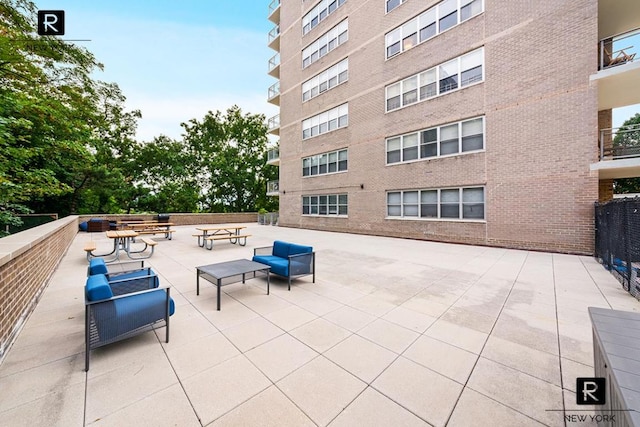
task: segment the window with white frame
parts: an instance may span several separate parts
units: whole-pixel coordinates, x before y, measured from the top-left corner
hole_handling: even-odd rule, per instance
[[[322,0],[305,15],[302,19],[302,27],[303,35],[305,35],[318,25],[322,21],[337,9],[344,4],[346,0]]]
[[[307,157],[302,159],[303,176],[312,176],[347,171],[348,165],[348,153],[347,149],[345,149]]]
[[[418,44],[423,42],[452,27],[461,23],[483,12],[483,0],[460,0],[460,5],[457,0],[444,0],[436,5],[391,31],[385,35],[385,39],[386,59],[390,58],[413,47]],[[391,4],[395,8],[401,3],[397,1],[387,1],[387,13]]]
[[[339,106],[302,121],[303,134],[301,138],[306,139],[344,127],[348,126],[348,102]]]
[[[332,194],[330,195],[306,195],[302,196],[302,215],[319,215],[342,216],[348,216],[348,194]]]
[[[316,40],[305,48],[302,52],[302,68],[305,68],[318,60],[340,45],[344,43],[348,40],[348,20],[346,19],[322,35]]]
[[[407,0],[386,0],[386,12],[388,13],[406,1]]]
[[[348,58],[345,59],[327,69],[319,74],[308,80],[302,84],[303,102],[304,102],[319,95],[348,80]]]
[[[388,165],[416,160],[484,150],[484,116],[472,119],[392,137],[386,139],[386,159]]]
[[[464,187],[457,188],[393,191],[387,192],[387,217],[417,219],[421,218],[434,219],[485,220],[485,202],[484,187]]]
[[[415,75],[411,76],[385,87],[386,111],[388,112],[422,101],[438,96],[451,91],[484,81],[484,58],[483,47],[473,51]]]

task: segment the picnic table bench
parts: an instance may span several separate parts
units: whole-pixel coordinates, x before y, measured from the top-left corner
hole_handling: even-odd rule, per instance
[[[212,251],[213,247],[214,241],[221,240],[228,240],[233,244],[238,244],[241,246],[245,246],[247,237],[251,237],[251,234],[240,234],[242,229],[246,228],[246,226],[215,226],[211,227],[196,227],[202,233],[198,234],[193,234],[194,237],[198,237],[198,245]]]
[[[164,222],[159,222],[155,221],[153,222],[129,223],[125,227],[132,230],[137,232],[139,235],[143,235],[147,234],[152,235],[159,234],[163,234],[166,239],[171,240],[172,238],[172,233],[176,230],[172,230],[171,227],[174,223]]]

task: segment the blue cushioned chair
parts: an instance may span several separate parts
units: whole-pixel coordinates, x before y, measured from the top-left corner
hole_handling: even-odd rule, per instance
[[[157,275],[150,267],[144,268],[144,261],[130,261],[107,265],[103,258],[94,258],[90,260],[88,268],[88,276],[99,274],[104,274],[109,282],[113,290],[115,295],[137,291],[152,288],[157,288],[159,285],[159,280]]]
[[[149,287],[133,292],[126,291],[130,286],[123,282],[140,281],[140,278],[118,281],[115,285],[109,282],[105,274],[94,274],[87,278],[85,289],[85,370],[89,371],[89,359],[91,350],[159,327],[166,326],[166,342],[169,343],[169,317],[176,311],[174,302],[170,297],[170,288]],[[146,282],[151,283],[153,278],[149,277]]]
[[[315,253],[312,247],[280,241],[275,241],[273,246],[266,247],[254,248],[254,252],[253,261],[271,266],[270,272],[288,278],[288,288],[290,291],[292,278],[308,275],[313,275],[313,283],[315,283]]]

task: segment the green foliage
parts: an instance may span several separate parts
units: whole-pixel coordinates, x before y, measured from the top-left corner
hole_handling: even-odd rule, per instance
[[[36,6],[28,0],[0,0],[0,229],[19,222],[19,214],[30,212],[55,212],[62,216],[72,213],[120,213],[136,211],[177,212],[236,212],[277,209],[277,198],[266,197],[266,181],[277,179],[278,168],[266,165],[267,129],[263,115],[243,114],[237,106],[231,107],[225,114],[209,112],[201,121],[194,119],[182,124],[185,131],[183,142],[160,136],[147,143],[139,143],[135,138],[140,111],[126,111],[126,98],[117,85],[93,80],[90,75],[96,69],[102,67],[88,50],[53,37],[36,36]]]
[[[622,150],[628,152],[637,154],[640,150],[640,113],[636,113],[635,115],[624,122],[622,127],[617,132],[613,142],[614,149]],[[619,194],[640,193],[640,178],[636,177],[634,178],[624,178],[614,180],[614,193]]]

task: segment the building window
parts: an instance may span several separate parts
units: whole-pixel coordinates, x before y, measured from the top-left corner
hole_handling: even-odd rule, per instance
[[[319,95],[348,80],[348,57],[338,63],[303,83],[302,86],[303,98],[303,102],[307,101],[314,97]]]
[[[314,28],[338,8],[344,4],[346,0],[322,0],[302,18],[302,27],[303,35],[305,35]]]
[[[310,176],[335,173],[347,171],[348,165],[348,151],[345,149],[332,152],[326,153],[304,158],[302,160],[302,166],[303,176]]]
[[[483,47],[415,75],[406,78],[401,81],[386,86],[386,112],[391,111],[459,89],[483,81],[483,66],[484,58]]]
[[[484,187],[470,187],[468,188],[456,188],[436,189],[393,191],[387,192],[387,216],[393,218],[405,218],[414,219],[425,218],[432,219],[485,220],[485,204]]]
[[[330,195],[306,195],[302,197],[302,214],[305,215],[342,216],[348,216],[348,198],[347,194],[332,194]]]
[[[392,164],[412,161],[416,160],[484,150],[484,117],[472,119],[418,131],[403,135],[386,138],[387,165]]]
[[[344,127],[348,126],[348,104],[346,103],[339,106],[307,119],[303,120],[302,125],[303,133],[302,138],[306,139]]]
[[[344,43],[348,40],[348,20],[345,20],[340,23],[321,36],[302,51],[302,67],[305,68],[318,60],[340,45]]]
[[[390,12],[401,4],[405,2],[407,0],[386,0],[386,12],[388,13]]]
[[[461,0],[458,6],[458,0],[444,0],[436,5],[391,31],[385,35],[385,46],[387,59],[407,50],[471,18],[483,12],[484,5],[482,0]],[[387,13],[402,2],[398,0],[387,0]]]

